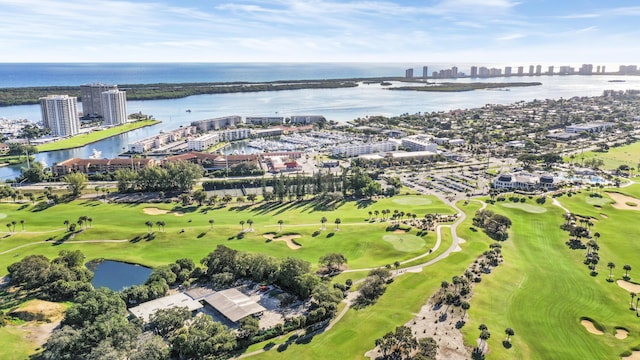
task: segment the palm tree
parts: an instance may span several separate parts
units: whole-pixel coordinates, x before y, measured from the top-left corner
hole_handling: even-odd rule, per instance
[[[322,223],[321,230],[326,230],[326,225],[324,224],[328,221],[326,217],[323,216],[321,219],[321,225]]]
[[[279,227],[279,231],[282,232],[282,226],[284,222],[283,220],[278,220]]]
[[[244,230],[244,226],[245,222],[246,221],[242,220],[239,222],[242,228],[242,232]]]
[[[593,236],[594,237],[596,241],[600,238],[601,234],[599,232],[595,232]]]
[[[374,213],[376,219],[377,219],[380,213],[378,210],[375,210]]]
[[[372,211],[368,211],[369,218],[367,219],[370,220],[371,220],[372,214],[373,214]]]
[[[215,222],[215,220],[213,219],[209,219],[210,228],[211,230],[213,229],[213,225]]]
[[[21,219],[20,222],[22,229],[22,231],[26,230],[24,228],[25,224],[25,220],[23,219]]]
[[[630,305],[631,305],[632,308],[633,306],[633,301],[637,294],[634,292],[630,292],[631,301]]]
[[[63,222],[67,229],[67,231],[69,231],[69,227],[70,221],[68,220],[66,220]]]
[[[615,264],[612,262],[608,262],[607,266],[610,270],[609,281],[612,281],[612,270],[615,268]]]
[[[639,316],[638,311],[638,302],[640,302],[640,297],[637,297],[636,299],[636,303],[635,307],[636,311],[636,316]]]
[[[91,227],[93,219],[91,217],[87,217],[86,221],[88,222],[89,226],[90,227]]]
[[[336,229],[334,230],[338,231],[340,230],[339,228],[339,224],[341,224],[341,220],[340,218],[336,218],[334,222],[336,225]]]
[[[148,221],[145,222],[145,224],[148,228],[148,233],[151,234],[152,232],[153,224],[154,226],[153,222],[152,222],[148,220]]]
[[[629,264],[625,264],[623,267],[623,268],[625,271],[625,277],[624,275],[625,280],[629,279],[628,273],[632,270],[632,268]]]
[[[470,308],[470,303],[465,301],[464,300],[461,304],[461,308],[463,309],[463,314],[462,319],[463,317],[463,320],[466,315],[467,310]]]
[[[481,331],[480,338],[482,346],[482,352],[484,353],[486,349],[487,344],[486,342],[490,337],[491,335],[489,331],[485,329]]]
[[[251,219],[247,220],[247,223],[249,227],[249,231],[252,231],[253,230],[252,225],[255,222]]]
[[[515,334],[514,330],[511,328],[507,328],[505,329],[505,333],[507,336],[506,342],[510,343],[510,339],[512,335],[513,337]]]
[[[11,224],[9,223],[7,223],[6,226],[7,227],[9,232],[11,232]]]

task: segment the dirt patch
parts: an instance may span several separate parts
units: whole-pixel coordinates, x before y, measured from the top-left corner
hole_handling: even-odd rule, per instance
[[[61,319],[50,323],[30,322],[26,324],[22,325],[17,328],[25,332],[25,339],[29,342],[36,344],[40,346],[44,345],[52,333],[61,323]]]
[[[184,214],[183,212],[177,211],[173,211],[152,207],[148,207],[143,209],[143,213],[147,214],[148,215],[161,215],[172,214],[176,216],[183,216]]]
[[[582,320],[581,321],[581,325],[590,333],[596,335],[603,335],[604,333],[596,328],[593,322],[589,320],[585,319],[584,319]]]
[[[615,336],[616,338],[621,340],[627,338],[628,336],[628,330],[621,328],[616,328],[616,332]]]
[[[640,200],[629,196],[624,195],[619,193],[609,192],[608,195],[616,202],[611,205],[615,208],[622,210],[631,210],[640,211]]]
[[[55,328],[59,326],[63,317],[66,306],[62,304],[39,300],[31,300],[9,314],[28,322],[15,328],[24,332],[24,336],[27,341],[41,346],[45,343]]]
[[[408,231],[400,229],[397,229],[393,231],[393,234],[404,234]]]
[[[608,217],[606,214],[602,213],[601,212],[600,216],[605,219],[609,218]]]
[[[22,306],[10,312],[9,315],[16,317],[25,321],[37,321],[51,323],[62,319],[66,307],[64,305],[57,303],[39,300],[33,300],[26,303]]]
[[[264,234],[263,237],[272,241],[284,241],[290,249],[295,250],[301,248],[301,245],[294,243],[293,240],[296,239],[301,238],[301,235],[288,235],[284,236],[276,237],[272,234]]]
[[[619,280],[615,283],[617,283],[617,285],[630,292],[639,293],[640,293],[640,285],[636,284],[623,280]]]

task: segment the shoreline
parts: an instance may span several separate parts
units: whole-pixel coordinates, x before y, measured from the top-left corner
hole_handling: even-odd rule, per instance
[[[484,81],[501,78],[520,78],[537,79],[549,77],[588,76],[630,76],[630,74],[621,74],[617,72],[611,72],[588,75],[577,74],[565,75],[554,74],[475,77],[466,75],[453,78],[415,77],[411,78],[396,76],[362,77],[326,79],[281,80],[271,81],[258,81],[198,82],[118,84],[119,89],[127,92],[127,101],[178,99],[196,95],[205,95],[235,93],[314,89],[333,89],[351,87],[357,87],[361,83],[367,84],[382,83],[393,81],[412,83],[426,82],[430,80],[447,81],[454,81],[458,79],[477,79],[478,81],[469,84],[493,84]],[[72,85],[58,85],[54,86],[0,87],[0,107],[38,104],[38,99],[53,93],[63,93],[80,98],[80,87]],[[533,84],[534,82],[521,81],[523,82],[505,82],[503,88],[508,84]],[[474,88],[462,90],[422,90],[425,91],[465,91],[476,90]],[[410,89],[388,88],[395,90],[410,90]],[[459,86],[464,84],[444,83]]]
[[[67,138],[37,146],[36,147],[40,153],[78,148],[119,135],[146,127],[155,125],[162,122],[158,120],[141,120],[124,124],[107,129],[92,132],[85,134],[80,134]],[[93,137],[87,140],[78,142],[83,137]],[[108,132],[108,134],[104,134],[103,132]],[[127,125],[132,125],[128,127]]]

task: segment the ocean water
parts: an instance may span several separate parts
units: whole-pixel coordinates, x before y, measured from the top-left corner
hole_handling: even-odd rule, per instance
[[[266,81],[287,80],[324,79],[400,76],[404,76],[404,66],[400,64],[332,63],[5,63],[0,65],[0,87],[65,86],[99,82],[110,84],[133,84],[211,82],[253,81],[258,82]]]
[[[116,157],[131,142],[188,124],[192,121],[227,115],[254,116],[276,115],[284,116],[299,115],[322,115],[331,120],[341,122],[378,115],[391,116],[407,113],[442,111],[481,107],[487,104],[502,104],[539,99],[569,98],[575,96],[596,96],[608,89],[623,90],[640,88],[640,76],[575,76],[529,76],[504,78],[441,80],[459,82],[482,81],[498,82],[539,81],[541,86],[512,88],[508,91],[482,90],[450,93],[404,91],[391,91],[377,84],[340,89],[310,89],[270,92],[201,95],[178,99],[127,102],[128,113],[141,112],[152,115],[163,123],[107,139],[81,148],[38,154],[36,159],[49,166],[72,157],[88,158],[94,149],[101,151],[104,158]],[[259,81],[387,76],[403,76],[406,65],[398,64],[0,64],[0,87],[59,85],[71,85],[91,82],[120,83],[196,82],[201,81]],[[41,121],[39,105],[20,106],[0,107],[0,117],[12,119],[25,118],[35,122]],[[0,171],[0,178],[12,178],[19,175],[21,167],[2,167]],[[612,83],[612,78],[626,81]]]

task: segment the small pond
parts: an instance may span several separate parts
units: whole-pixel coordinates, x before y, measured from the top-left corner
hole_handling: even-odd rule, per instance
[[[102,261],[91,261],[85,265],[94,272],[94,276],[92,280],[92,284],[95,288],[106,287],[115,291],[120,291],[128,287],[141,284],[145,282],[151,273],[153,269],[144,266],[122,262],[109,260]]]

